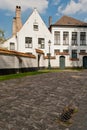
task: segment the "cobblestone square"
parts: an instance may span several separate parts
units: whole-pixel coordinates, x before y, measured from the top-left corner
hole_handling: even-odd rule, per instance
[[[0,82],[0,130],[86,130],[87,128],[87,70],[82,70],[84,71],[66,71],[49,73],[38,75],[33,76],[29,76],[17,79],[13,79],[5,81]],[[62,125],[58,123],[58,118],[64,107],[70,104],[72,101],[77,107],[78,105],[78,112],[72,118],[72,122],[71,126],[67,126],[67,127]]]

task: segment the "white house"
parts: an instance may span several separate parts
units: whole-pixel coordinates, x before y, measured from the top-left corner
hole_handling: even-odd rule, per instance
[[[24,25],[22,25],[21,18],[21,8],[20,6],[16,6],[16,16],[17,17],[13,18],[13,33],[12,37],[5,42],[2,46],[3,47],[8,49],[9,50],[15,50],[19,52],[27,53],[28,54],[32,54],[36,56],[36,59],[37,67],[47,67],[49,62],[48,61],[50,60],[51,67],[57,68],[82,67],[87,68],[87,23],[83,22],[67,16],[64,16],[60,19],[54,24],[50,24],[49,30],[47,27],[40,16],[37,10],[35,9],[27,20]],[[50,46],[47,44],[51,42],[51,46]]]
[[[62,18],[58,20],[55,24],[51,25],[50,26],[50,30],[52,34],[52,43],[53,43],[51,47],[52,47],[53,50],[51,51],[54,51],[54,55],[56,56],[56,66],[61,67],[59,68],[72,67],[82,67],[87,68],[87,23],[83,22],[67,16],[63,16]]]
[[[15,50],[19,52],[27,53],[31,54],[30,53],[34,54],[37,58],[36,57],[37,61],[37,67],[42,67],[46,66],[47,63],[45,61],[45,57],[47,54],[49,50],[49,48],[48,43],[50,39],[51,41],[51,37],[52,37],[50,32],[40,16],[37,10],[38,9],[34,9],[32,13],[27,20],[24,25],[22,25],[21,18],[21,8],[20,6],[16,6],[16,17],[13,18],[13,36],[5,42],[2,46],[3,47],[8,49],[9,50]]]

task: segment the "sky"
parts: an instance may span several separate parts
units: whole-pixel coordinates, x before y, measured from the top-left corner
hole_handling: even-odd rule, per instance
[[[21,6],[21,12],[22,10],[21,15],[23,25],[24,24],[30,15],[34,8],[37,8],[38,11],[43,20],[48,27],[48,22],[49,16],[52,16],[52,23],[55,23],[57,21],[64,15],[70,16],[79,20],[87,22],[87,0],[0,0],[0,30],[1,28],[4,32],[5,36],[5,38],[8,38],[12,36],[12,21],[14,16],[15,18],[15,9],[17,5],[20,6]]]

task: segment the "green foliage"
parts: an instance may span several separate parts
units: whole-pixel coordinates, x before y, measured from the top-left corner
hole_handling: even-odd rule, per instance
[[[0,43],[3,43],[5,41],[4,32],[4,31],[0,29]]]

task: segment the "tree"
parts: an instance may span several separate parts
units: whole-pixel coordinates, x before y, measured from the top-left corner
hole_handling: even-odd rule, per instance
[[[0,29],[0,44],[4,42],[5,41],[4,32],[4,31]]]

